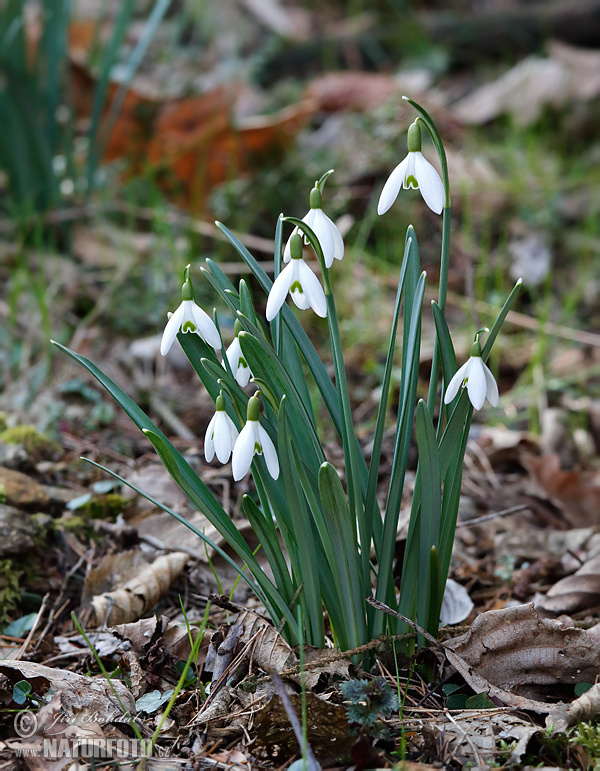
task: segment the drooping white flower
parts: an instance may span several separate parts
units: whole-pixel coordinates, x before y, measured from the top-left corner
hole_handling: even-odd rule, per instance
[[[493,407],[497,406],[499,402],[498,386],[490,370],[484,362],[481,356],[481,349],[478,331],[469,359],[455,374],[448,385],[444,398],[444,403],[448,405],[456,396],[461,386],[466,387],[469,399],[476,410],[481,409],[486,398]]]
[[[216,410],[206,430],[204,446],[204,453],[207,462],[211,462],[216,454],[217,459],[222,463],[227,463],[231,455],[234,445],[239,433],[232,420],[227,414],[225,410],[225,401],[222,392],[216,400]]]
[[[310,194],[310,210],[302,219],[315,233],[322,249],[326,267],[330,268],[335,259],[342,260],[344,253],[344,245],[342,236],[336,225],[324,212],[322,208],[322,195],[319,187],[315,185]],[[283,257],[284,262],[288,263],[291,258],[290,238],[285,246]],[[298,234],[298,227],[292,233]]]
[[[281,272],[273,284],[268,297],[266,309],[266,317],[269,322],[276,316],[284,302],[288,292],[299,309],[307,309],[311,307],[318,316],[323,317],[327,316],[327,305],[324,291],[317,277],[303,260],[302,253],[302,239],[300,235],[294,234],[290,237],[291,249],[291,261]]]
[[[242,388],[246,387],[252,375],[252,373],[246,360],[243,355],[239,340],[239,334],[243,329],[241,323],[236,318],[234,329],[235,336],[234,339],[226,351],[226,355],[233,374],[236,381]]]
[[[269,472],[273,479],[277,479],[279,475],[279,463],[276,451],[273,443],[266,431],[260,424],[259,419],[260,405],[257,397],[253,396],[248,400],[247,421],[236,441],[233,449],[232,464],[232,472],[234,480],[238,481],[244,478],[250,468],[253,458],[255,454],[263,455]]]
[[[408,154],[404,159],[391,173],[381,193],[377,210],[379,215],[384,214],[392,205],[396,199],[401,187],[419,189],[424,200],[431,210],[438,214],[442,213],[445,203],[445,195],[444,186],[436,169],[426,160],[421,151],[421,130],[419,125],[416,121],[409,127],[408,136]]]
[[[160,351],[163,356],[167,354],[179,332],[184,333],[192,332],[197,334],[217,351],[221,348],[221,342],[219,334],[213,320],[194,302],[191,282],[187,276],[182,288],[182,302],[169,319],[162,336]]]

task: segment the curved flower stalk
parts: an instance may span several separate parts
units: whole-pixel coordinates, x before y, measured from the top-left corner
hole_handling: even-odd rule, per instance
[[[279,476],[279,463],[274,444],[265,430],[259,423],[260,404],[257,396],[253,396],[248,400],[247,413],[247,422],[238,436],[233,449],[232,466],[232,472],[235,482],[243,479],[249,470],[255,454],[263,455],[269,472],[272,478],[276,480]]]
[[[499,402],[498,386],[490,370],[483,361],[481,346],[479,339],[480,334],[488,329],[482,329],[476,334],[469,359],[455,374],[448,385],[444,399],[444,404],[449,404],[456,396],[461,387],[466,387],[469,399],[476,410],[481,409],[486,398],[493,407],[497,407]]]
[[[279,275],[273,284],[268,297],[266,309],[266,317],[268,321],[272,321],[279,311],[289,293],[297,307],[304,310],[311,307],[317,315],[324,318],[327,314],[327,305],[324,291],[318,279],[303,259],[302,252],[302,237],[298,234],[292,234],[289,241],[290,245],[291,261]]]
[[[239,433],[232,420],[227,414],[225,410],[225,400],[222,393],[217,397],[215,406],[216,408],[215,414],[209,423],[205,434],[204,451],[206,461],[211,462],[216,454],[217,459],[224,464],[228,462],[232,452],[234,445]]]
[[[322,194],[318,182],[310,192],[310,210],[302,219],[314,232],[318,239],[322,249],[326,267],[331,268],[334,259],[341,260],[344,255],[344,244],[342,236],[336,225],[324,212],[322,208]],[[283,259],[287,264],[291,259],[291,236],[284,250]],[[298,228],[294,228],[293,235],[298,233]]]
[[[438,214],[442,212],[446,198],[443,183],[436,169],[426,160],[421,151],[421,130],[417,120],[409,127],[407,139],[408,154],[404,159],[391,173],[381,193],[377,211],[380,216],[388,211],[398,196],[401,187],[405,189],[412,188],[419,189],[424,200],[431,210]]]
[[[189,265],[185,272],[185,281],[182,287],[182,301],[178,308],[171,314],[162,336],[160,351],[162,355],[166,356],[179,332],[184,333],[192,332],[197,334],[217,351],[221,348],[221,340],[217,328],[212,320],[194,301],[193,289],[189,275]]]
[[[239,333],[244,329],[237,318],[234,327],[234,339],[226,351],[226,356],[236,381],[243,389],[248,383],[252,375],[249,365],[243,355],[239,341]]]

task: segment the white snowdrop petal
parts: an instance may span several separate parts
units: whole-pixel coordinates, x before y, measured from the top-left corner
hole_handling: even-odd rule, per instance
[[[224,464],[228,461],[232,451],[231,434],[228,423],[228,415],[223,411],[218,411],[215,416],[214,439],[214,446],[216,455],[219,461]]]
[[[214,323],[207,313],[193,302],[191,308],[194,322],[203,340],[216,350],[220,350],[221,346],[221,341],[216,327]]]
[[[317,215],[318,209],[314,209],[310,208],[308,212],[302,219],[303,222],[308,225],[311,229],[315,230],[315,222]],[[308,241],[305,236],[304,243],[308,245]],[[297,229],[296,232],[300,232]]]
[[[379,215],[386,213],[397,198],[400,188],[403,184],[405,177],[405,173],[408,162],[408,155],[391,173],[382,190],[379,201],[377,211]]]
[[[235,481],[239,481],[244,478],[250,468],[255,448],[255,439],[253,425],[254,421],[247,421],[239,435],[233,448],[232,465],[232,474]]]
[[[469,361],[467,388],[469,398],[474,408],[477,410],[481,409],[485,400],[487,387],[484,369],[481,357],[477,356],[472,356]]]
[[[207,462],[211,462],[214,457],[215,453],[215,448],[214,444],[213,435],[216,419],[218,413],[215,413],[211,419],[208,426],[205,434],[204,447],[204,452],[205,458]]]
[[[241,354],[241,349],[238,338],[236,336],[226,350],[225,355],[232,371],[235,374],[238,366],[239,358]],[[224,368],[225,366],[224,362],[223,364]]]
[[[235,371],[235,377],[236,381],[240,387],[244,388],[247,386],[252,375],[250,368],[246,365],[245,367],[240,361],[238,364],[237,371]]]
[[[279,464],[276,450],[273,443],[265,429],[260,424],[258,430],[260,442],[262,447],[263,455],[269,472],[273,479],[277,479],[279,475]]]
[[[176,337],[181,325],[185,311],[185,307],[182,303],[171,316],[167,323],[161,341],[160,352],[164,357],[168,353]]]
[[[310,305],[316,314],[323,318],[327,316],[327,305],[324,291],[317,277],[308,266],[302,261],[299,267],[299,274],[304,293],[308,300]]]
[[[338,260],[342,259],[344,255],[344,245],[343,238],[338,228],[335,224],[331,219],[327,217],[328,221],[329,221],[334,242],[334,258]]]
[[[333,235],[331,228],[332,223],[324,213],[322,209],[310,210],[315,212],[313,229],[322,249],[326,267],[330,268],[333,263],[334,257],[334,249],[335,247]]]
[[[418,184],[415,171],[415,164],[416,156],[421,153],[413,152],[409,152],[406,159],[406,166],[404,172],[402,184],[404,189],[414,189]]]
[[[274,282],[269,294],[266,307],[266,317],[269,322],[276,316],[284,302],[293,280],[293,261],[287,265]]]
[[[415,175],[423,198],[425,202],[431,210],[438,214],[442,212],[445,202],[445,195],[442,181],[437,171],[424,157],[421,153],[416,153],[415,164]]]
[[[486,383],[486,393],[488,401],[493,407],[497,407],[499,402],[499,393],[497,384],[495,378],[486,364],[482,362],[483,366]]]
[[[461,366],[448,384],[444,398],[444,403],[449,404],[456,396],[467,374],[469,365],[469,361]]]
[[[301,310],[306,310],[311,307],[310,301],[305,291],[294,290],[290,295],[293,301],[297,307]]]

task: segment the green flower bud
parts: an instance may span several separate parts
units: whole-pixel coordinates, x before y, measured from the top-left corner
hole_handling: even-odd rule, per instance
[[[418,121],[414,121],[408,129],[407,140],[408,152],[420,152],[422,147],[421,140],[421,129]]]
[[[236,319],[234,325],[234,334],[237,338],[238,334],[244,330],[243,326],[239,319]]]
[[[290,238],[289,242],[290,246],[290,251],[291,259],[302,259],[303,251],[302,240],[302,236],[295,232]]]
[[[215,405],[216,411],[225,411],[225,401],[222,391],[217,398],[216,401]]]
[[[260,402],[256,396],[251,396],[248,402],[247,409],[247,421],[258,421],[260,412]]]

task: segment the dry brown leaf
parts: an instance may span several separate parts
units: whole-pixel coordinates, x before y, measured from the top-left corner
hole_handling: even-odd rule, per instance
[[[545,106],[562,107],[577,100],[590,100],[600,96],[600,52],[581,49],[554,42],[549,45],[549,56],[545,58],[531,56],[526,58],[496,80],[482,86],[454,105],[454,114],[465,123],[480,124],[489,121],[502,114],[511,114],[518,126],[526,126],[536,120]]]
[[[134,652],[141,656],[146,654],[149,648],[159,641],[161,649],[181,660],[187,660],[191,650],[190,633],[185,625],[172,621],[166,616],[153,616],[148,618],[141,619],[135,622],[117,625],[108,629],[111,633],[120,639],[129,641]],[[212,630],[206,630],[201,648],[205,651],[212,635]],[[198,630],[193,625],[190,630],[192,639],[196,637]]]
[[[373,109],[386,101],[395,94],[401,95],[398,84],[393,77],[385,74],[354,71],[333,72],[322,75],[312,81],[307,88],[305,93],[307,98],[314,100],[316,107],[320,110],[328,112],[335,112],[345,110],[355,110],[359,112],[365,112]]]
[[[308,741],[317,759],[323,764],[336,760],[348,753],[357,739],[349,733],[345,710],[342,706],[326,702],[309,691],[306,696],[308,718],[307,723]],[[299,753],[298,743],[280,698],[274,695],[267,705],[256,713],[254,727],[257,737],[253,746],[257,752],[262,753],[279,766],[294,755]],[[293,709],[298,716],[302,716],[302,697],[298,694],[289,694]]]
[[[34,692],[45,691],[50,687],[60,696],[61,709],[63,714],[68,717],[76,713],[81,722],[85,722],[85,715],[94,715],[94,720],[100,723],[107,722],[129,722],[119,705],[118,698],[130,715],[135,715],[135,702],[131,693],[120,681],[114,679],[109,682],[102,676],[88,677],[68,670],[56,669],[32,662],[15,662],[1,661],[0,666],[0,673],[6,676],[13,684],[24,679],[31,683]]]
[[[546,719],[546,726],[556,731],[564,731],[568,728],[582,722],[587,722],[600,713],[600,684],[595,684],[592,688],[568,705],[561,704],[554,706]]]
[[[521,460],[529,472],[532,489],[532,493],[549,500],[561,509],[570,525],[575,528],[581,528],[598,525],[598,513],[600,509],[600,484],[595,474],[577,469],[566,471],[561,470],[559,457],[555,454],[550,454],[537,457],[524,454]]]
[[[587,562],[573,574],[560,580],[548,590],[545,596],[535,603],[536,611],[542,615],[555,616],[563,614],[572,614],[585,611],[596,613],[600,605],[600,555]]]
[[[296,665],[297,659],[290,646],[270,623],[252,611],[247,610],[239,613],[236,623],[243,626],[244,630],[239,639],[241,644],[246,644],[259,632],[252,651],[252,657],[257,666],[266,672],[273,671],[280,673]]]
[[[179,552],[175,552],[159,557],[152,564],[143,563],[143,557],[134,555],[138,552],[124,552],[105,557],[97,568],[88,575],[84,588],[84,598],[92,595],[91,602],[97,625],[110,622],[114,625],[136,621],[149,611],[168,590],[176,578],[180,575],[189,559],[189,555]],[[100,582],[111,578],[112,588],[99,594],[93,591]]]
[[[526,700],[535,700],[543,696],[543,686],[573,686],[580,682],[594,682],[600,667],[600,644],[594,640],[583,630],[564,626],[558,621],[538,617],[531,603],[504,609],[485,612],[477,618],[467,633],[444,644],[446,649],[458,655],[471,669],[468,675],[481,677],[496,687]],[[537,711],[548,712],[551,706],[538,703]],[[508,702],[500,696],[504,704]]]

